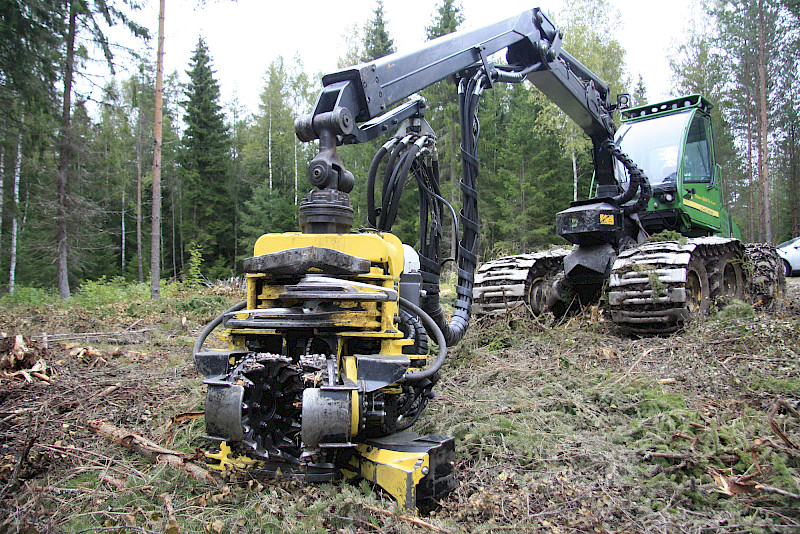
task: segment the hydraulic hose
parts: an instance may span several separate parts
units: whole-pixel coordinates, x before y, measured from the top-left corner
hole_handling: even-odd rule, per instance
[[[441,267],[439,260],[439,243],[442,235],[433,235],[420,252],[420,261],[423,279],[423,289],[427,292],[421,301],[422,307],[431,317],[443,334],[448,346],[455,345],[466,333],[469,323],[473,294],[474,274],[477,263],[478,227],[478,213],[476,183],[479,170],[477,155],[477,146],[480,130],[477,118],[478,102],[487,79],[483,72],[479,72],[468,81],[462,79],[459,85],[459,101],[460,107],[462,174],[461,187],[463,202],[460,219],[463,234],[458,246],[458,279],[456,287],[457,298],[452,318],[448,322],[439,301],[439,282]]]
[[[399,207],[401,195],[404,188],[409,171],[414,160],[420,149],[420,143],[414,143],[403,157],[402,165],[395,179],[396,181],[392,189],[393,192],[390,204],[384,220],[384,229],[391,228],[396,218]]]
[[[630,177],[630,183],[628,189],[622,194],[612,199],[617,206],[621,206],[633,199],[637,192],[640,191],[639,197],[636,203],[624,207],[625,214],[637,213],[646,209],[648,202],[652,195],[652,191],[649,180],[643,170],[638,167],[628,155],[621,151],[618,145],[609,139],[603,142],[603,147],[611,153],[614,158],[621,162],[628,172]]]
[[[377,228],[376,219],[374,193],[374,188],[378,167],[388,151],[387,145],[391,143],[386,143],[378,150],[373,158],[368,172],[367,187],[367,218],[369,223],[373,228]]]
[[[416,314],[421,320],[426,331],[430,337],[434,338],[439,348],[439,352],[437,358],[432,366],[426,369],[419,371],[407,371],[401,380],[410,382],[419,381],[428,378],[438,371],[443,365],[446,359],[447,353],[447,344],[443,333],[434,320],[422,309],[403,297],[399,297],[399,304]]]
[[[523,81],[528,74],[541,67],[542,63],[538,62],[519,71],[507,70],[501,66],[496,67],[492,82],[511,83],[519,83]]]
[[[246,307],[247,301],[241,301],[224,312],[209,323],[205,327],[198,337],[193,347],[192,353],[193,357],[199,352],[205,340],[215,328],[221,324],[225,316],[230,313],[244,309]]]

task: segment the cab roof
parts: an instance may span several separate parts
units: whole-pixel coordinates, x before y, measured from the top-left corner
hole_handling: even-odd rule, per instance
[[[693,108],[697,108],[707,113],[713,108],[713,104],[699,94],[695,94],[677,98],[659,103],[645,105],[621,110],[621,120],[623,123],[646,119],[658,116],[672,114],[685,111]]]

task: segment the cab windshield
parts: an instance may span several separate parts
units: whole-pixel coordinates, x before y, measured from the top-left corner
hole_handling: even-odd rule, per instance
[[[620,146],[622,151],[630,157],[640,168],[644,170],[652,186],[663,184],[676,183],[680,152],[680,147],[688,122],[692,115],[690,111],[636,122],[623,124],[619,130],[616,141]],[[617,176],[624,181],[628,180],[627,174],[621,164],[617,161]]]

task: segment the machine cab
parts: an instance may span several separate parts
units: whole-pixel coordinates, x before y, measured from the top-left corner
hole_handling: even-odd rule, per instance
[[[643,226],[650,234],[665,230],[674,230],[690,237],[709,235],[731,235],[734,225],[721,206],[720,166],[716,163],[710,112],[712,105],[700,95],[692,95],[661,103],[628,109],[622,112],[622,124],[615,139],[621,148],[648,176],[653,192],[647,212],[640,214]],[[617,176],[627,180],[624,168],[617,163]]]

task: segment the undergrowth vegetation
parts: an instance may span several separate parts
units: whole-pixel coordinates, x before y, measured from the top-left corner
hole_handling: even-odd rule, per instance
[[[19,288],[14,297],[1,297],[0,331],[34,337],[30,344],[50,342],[42,351],[51,381],[0,377],[0,505],[5,511],[0,532],[238,532],[787,532],[800,530],[800,352],[800,317],[795,306],[771,316],[739,302],[673,336],[642,339],[620,337],[598,308],[559,322],[551,318],[477,320],[462,343],[451,351],[433,400],[414,430],[456,437],[458,488],[410,516],[381,491],[362,481],[314,485],[253,473],[217,474],[214,482],[195,480],[182,470],[159,464],[88,431],[91,420],[103,420],[189,456],[205,447],[202,380],[192,366],[189,349],[202,325],[243,297],[240,292],[223,288],[201,289],[180,284],[165,284],[160,301],[150,301],[146,286],[103,280],[83,285],[66,303],[49,293]]]

